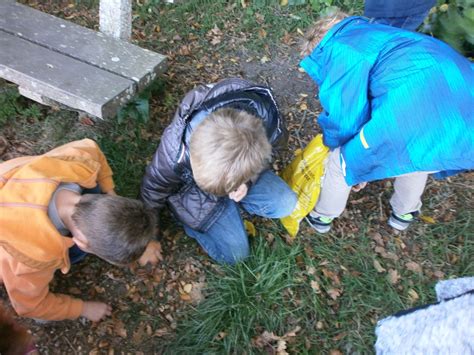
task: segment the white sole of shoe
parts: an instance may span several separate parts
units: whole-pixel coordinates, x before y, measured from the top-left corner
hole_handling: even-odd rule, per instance
[[[410,224],[411,223],[407,223],[401,222],[391,216],[389,217],[388,223],[391,227],[397,230],[402,231],[406,230]]]
[[[316,225],[310,222],[308,218],[306,216],[305,218],[306,222],[315,230],[319,233],[322,234],[328,233],[331,229],[331,226],[322,226]]]

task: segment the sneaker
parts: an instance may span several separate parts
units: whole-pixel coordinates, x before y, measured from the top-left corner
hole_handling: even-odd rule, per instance
[[[400,231],[402,231],[408,228],[411,223],[415,221],[417,216],[419,215],[419,211],[415,211],[413,212],[401,215],[398,215],[393,212],[392,212],[390,217],[388,221],[388,223],[391,227]]]
[[[331,224],[334,218],[319,216],[315,217],[308,214],[305,219],[313,229],[314,229],[318,232],[323,234],[329,232],[331,228]]]

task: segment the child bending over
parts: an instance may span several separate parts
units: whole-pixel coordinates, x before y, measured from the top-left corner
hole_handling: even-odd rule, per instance
[[[227,79],[216,84],[199,86],[187,94],[179,106],[173,121],[164,132],[159,146],[144,176],[141,189],[141,198],[149,206],[158,210],[167,204],[184,227],[186,234],[196,240],[215,261],[233,264],[249,255],[249,243],[239,211],[239,206],[250,213],[269,218],[280,218],[290,214],[296,203],[296,197],[286,183],[269,169],[273,148],[284,146],[287,138],[286,126],[269,87],[260,86],[241,79]]]
[[[421,208],[421,197],[429,174],[434,172],[436,177],[443,177],[474,167],[474,75],[473,64],[446,44],[429,36],[384,25],[371,23],[364,17],[347,17],[341,13],[320,20],[308,33],[302,53],[305,57],[300,65],[319,86],[319,97],[323,110],[317,121],[322,129],[324,142],[332,151],[328,160],[319,200],[307,219],[318,232],[324,233],[330,230],[332,220],[343,213],[352,186],[390,177],[395,177],[394,193],[390,201],[392,209],[389,225],[399,230],[404,230],[414,221]]]
[[[155,215],[139,201],[121,197],[115,195],[111,169],[95,141],[86,139],[67,144],[40,156],[16,158],[0,164],[0,280],[5,286],[14,309],[21,316],[44,320],[76,319],[81,316],[96,322],[110,313],[112,308],[103,302],[85,301],[62,294],[54,294],[49,291],[49,285],[57,269],[66,274],[72,263],[80,261],[88,252],[116,265],[126,265],[140,258],[142,263],[161,257],[158,243],[151,241],[155,233]],[[99,189],[107,194],[97,194]]]

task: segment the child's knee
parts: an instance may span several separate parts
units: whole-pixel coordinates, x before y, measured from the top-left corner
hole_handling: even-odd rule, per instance
[[[234,265],[242,261],[247,258],[250,254],[250,250],[248,242],[247,243],[235,246],[226,250],[223,250],[220,259],[216,261],[222,263],[232,265]]]
[[[273,218],[282,218],[287,216],[291,214],[295,208],[297,203],[297,196],[293,191],[289,190],[282,196],[280,201],[279,206],[275,206],[275,209]]]

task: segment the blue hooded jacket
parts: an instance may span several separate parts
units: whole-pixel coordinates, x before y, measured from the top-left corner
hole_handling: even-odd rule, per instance
[[[331,148],[341,147],[341,163],[346,181],[349,185],[396,176],[417,171],[438,171],[438,177],[474,168],[474,65],[445,43],[425,35],[388,26],[370,23],[364,17],[349,17],[334,26],[310,55],[302,60],[301,66],[319,86],[319,97],[323,110],[318,119],[323,132],[324,143]]]

